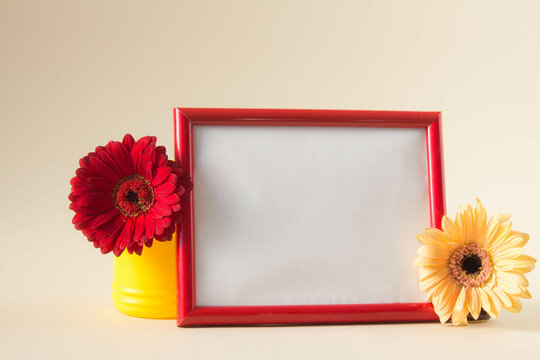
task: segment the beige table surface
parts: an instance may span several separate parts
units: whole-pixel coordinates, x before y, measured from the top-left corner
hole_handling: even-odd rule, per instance
[[[502,313],[500,319],[464,328],[427,324],[177,329],[174,322],[134,319],[116,312],[111,303],[112,256],[101,256],[72,225],[67,197],[78,159],[97,146],[130,132],[136,137],[153,135],[172,152],[172,110],[173,106],[411,110],[442,110],[448,213],[453,215],[460,204],[480,197],[489,211],[513,213],[514,227],[532,235],[526,252],[540,259],[539,183],[540,81],[540,3],[536,1],[325,1],[18,1],[0,0],[0,228],[0,359],[246,359],[439,358],[470,359],[487,358],[540,359],[540,270],[530,274],[532,300],[526,300],[521,314]]]
[[[2,346],[0,351],[2,359],[181,359],[355,359],[362,358],[431,359],[482,358],[537,359],[540,352],[540,304],[527,304],[526,310],[516,316],[505,314],[497,320],[462,328],[454,328],[437,324],[346,325],[338,326],[230,327],[198,328],[175,328],[175,320],[147,320],[128,317],[116,311],[109,302],[91,303],[81,301],[77,302],[31,305],[35,308],[18,305],[3,308],[0,333]]]

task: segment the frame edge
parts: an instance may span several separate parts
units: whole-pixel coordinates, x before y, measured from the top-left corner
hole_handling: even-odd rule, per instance
[[[188,195],[188,201],[183,213],[183,220],[181,224],[177,226],[177,325],[180,326],[181,324],[195,308],[195,293],[194,288],[195,284],[194,263],[194,247],[190,237],[194,230],[193,217],[193,192]],[[192,145],[192,125],[190,119],[178,108],[174,108],[174,129],[175,159],[184,169],[188,174],[191,179],[193,179]]]
[[[228,109],[174,108],[175,158],[193,179],[192,125],[263,125],[304,126],[317,114],[317,119],[326,117],[326,120],[314,121],[313,126],[356,126],[379,127],[417,127],[426,129],[426,134],[430,219],[431,226],[440,228],[441,219],[445,212],[444,176],[441,129],[441,112],[366,111],[358,110],[297,110],[275,109]],[[284,324],[312,324],[433,321],[438,320],[431,303],[314,305],[274,306],[229,306],[197,307],[195,299],[194,247],[193,191],[178,235],[177,257],[178,261],[178,310],[177,325],[181,327],[224,325]]]

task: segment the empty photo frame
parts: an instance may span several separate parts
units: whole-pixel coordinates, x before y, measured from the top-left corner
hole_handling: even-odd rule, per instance
[[[194,186],[184,210],[183,224],[179,227],[178,266],[178,326],[429,321],[438,319],[426,297],[418,288],[418,274],[413,262],[419,245],[415,236],[429,226],[438,227],[445,210],[439,112],[227,109],[176,108],[175,113],[175,143],[176,159],[191,176]]]

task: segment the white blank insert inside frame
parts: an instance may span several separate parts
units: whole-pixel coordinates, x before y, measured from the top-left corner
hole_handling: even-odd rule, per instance
[[[425,128],[306,127],[272,126],[193,126],[193,137],[196,304],[202,306],[290,305],[395,303],[425,302],[426,298],[418,289],[418,274],[413,262],[419,244],[414,236],[429,225],[429,204]]]

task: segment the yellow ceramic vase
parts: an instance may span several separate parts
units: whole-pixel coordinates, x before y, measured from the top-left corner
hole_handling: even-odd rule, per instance
[[[112,296],[115,307],[123,313],[135,317],[161,319],[171,319],[176,318],[177,300],[176,247],[176,233],[171,241],[161,242],[155,240],[150,248],[144,247],[141,256],[124,252],[121,256],[114,258],[113,292]]]

